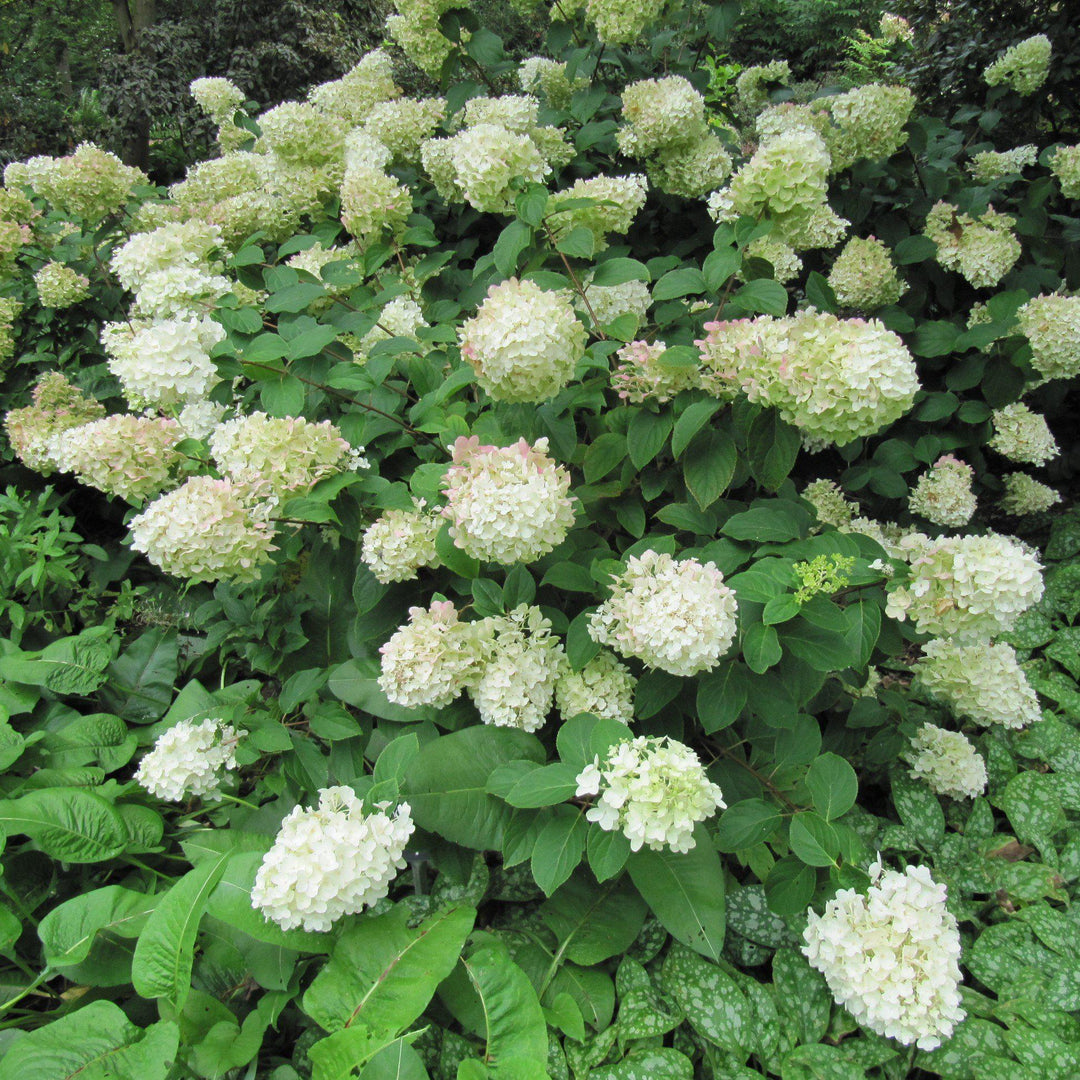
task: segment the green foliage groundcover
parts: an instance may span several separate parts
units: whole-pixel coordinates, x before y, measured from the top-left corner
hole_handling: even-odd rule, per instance
[[[729,111],[704,111],[704,51],[737,31],[738,3],[671,13],[593,1],[547,28],[547,62],[513,62],[471,11],[404,3],[391,31],[445,97],[401,98],[381,52],[299,102],[250,117],[241,90],[220,81],[195,85],[223,150],[167,193],[95,148],[9,167],[0,196],[0,350],[8,355],[0,613],[0,1080],[217,1078],[739,1078],[1071,1077],[1080,1072],[1080,972],[1073,898],[1080,873],[1080,516],[1068,505],[1078,331],[1079,151],[1034,128],[1031,152],[993,141],[999,123],[1039,94],[1043,44],[1026,42],[949,122],[924,116],[906,90],[872,86],[795,104],[783,64],[743,72]]]

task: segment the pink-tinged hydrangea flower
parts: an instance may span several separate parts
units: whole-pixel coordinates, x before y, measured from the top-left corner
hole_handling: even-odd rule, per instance
[[[118,496],[132,502],[140,502],[170,485],[175,469],[183,458],[173,449],[183,436],[177,421],[167,418],[118,414],[64,430],[53,437],[51,456],[60,471],[73,473],[81,482],[110,495]]]
[[[969,719],[983,726],[998,724],[1011,729],[1021,729],[1042,719],[1036,693],[1019,662],[1012,646],[1005,643],[990,644],[985,642],[965,645],[944,638],[931,640],[923,648],[923,656],[915,663],[913,688],[946,705],[958,719]]]
[[[874,237],[860,238],[853,237],[844,246],[833,265],[827,280],[840,306],[863,311],[870,311],[896,303],[908,286],[900,279],[886,246]]]
[[[305,493],[318,481],[342,471],[350,466],[351,447],[335,425],[328,421],[313,423],[301,417],[272,418],[260,411],[219,424],[211,436],[210,449],[215,465],[235,483],[266,497],[282,498]]]
[[[937,245],[937,261],[942,267],[958,272],[977,288],[993,287],[1012,269],[1022,253],[1021,245],[1012,232],[1015,220],[1011,215],[999,213],[990,206],[978,219],[960,211],[950,203],[940,201],[930,210],[925,227],[925,235]]]
[[[556,395],[570,380],[585,351],[586,335],[569,299],[563,292],[545,291],[533,282],[510,279],[491,288],[474,317],[466,321],[460,330],[461,354],[477,373],[478,382],[494,399],[511,402],[540,403]]]
[[[34,283],[42,306],[58,309],[67,308],[87,298],[90,294],[90,286],[89,279],[72,268],[61,263],[49,262],[34,274]]]
[[[1024,167],[1034,165],[1037,159],[1038,149],[1035,144],[1028,144],[1005,151],[983,151],[975,154],[967,168],[976,182],[987,184],[1013,174],[1020,174]]]
[[[827,903],[822,916],[810,909],[803,950],[813,967],[822,972],[836,1001],[844,1006],[858,1022],[877,1033],[927,1051],[938,1047],[964,1017],[959,991],[961,943],[956,919],[946,908],[946,888],[933,880],[927,868],[908,866],[904,873],[885,871],[877,863],[870,868],[873,883],[865,896],[853,889],[842,889]]]
[[[449,532],[457,547],[479,560],[506,564],[535,561],[562,543],[574,521],[573,501],[569,496],[570,476],[566,469],[552,461],[547,453],[548,439],[540,438],[532,446],[523,439],[509,447],[481,446],[477,438],[459,437],[452,448],[453,463],[444,480],[447,504],[442,513],[451,523]]]
[[[1006,475],[1003,479],[1005,492],[999,504],[1003,512],[1012,516],[1021,516],[1045,512],[1053,506],[1062,502],[1062,496],[1058,491],[1023,473],[1016,472]]]
[[[275,547],[272,542],[274,531],[269,503],[251,498],[250,493],[227,480],[197,475],[153,502],[130,523],[133,550],[146,554],[149,561],[168,574],[194,581],[228,580],[242,582],[256,580]]]
[[[429,609],[414,607],[409,609],[409,622],[399,628],[381,648],[381,673],[377,683],[391,702],[408,707],[427,706],[442,708],[459,696],[474,672],[477,655],[469,624],[460,624],[457,611],[450,601],[433,601]]]
[[[898,546],[908,562],[908,574],[896,576],[890,584],[886,614],[901,621],[910,618],[918,632],[955,639],[958,644],[975,644],[1012,629],[1018,617],[1041,598],[1044,589],[1041,566],[1035,553],[1010,538],[993,533],[977,536],[931,538],[917,533],[903,537]]]
[[[922,473],[908,497],[908,510],[936,524],[952,527],[958,527],[968,523],[975,512],[977,503],[972,487],[974,472],[969,465],[952,455],[943,455],[927,470]]]
[[[992,412],[993,435],[988,443],[989,447],[1013,462],[1042,466],[1057,456],[1059,449],[1044,417],[1021,403],[1014,403]]]
[[[414,829],[409,803],[400,803],[391,814],[389,802],[378,803],[374,809],[365,813],[362,802],[348,786],[321,789],[317,808],[295,807],[283,821],[272,847],[263,858],[251,891],[251,906],[286,931],[301,926],[305,931],[326,932],[343,916],[357,914],[385,897],[398,871],[407,865],[402,853]]]
[[[683,365],[665,365],[663,361],[668,348],[663,341],[648,342],[641,340],[630,342],[620,348],[616,354],[619,363],[612,373],[611,383],[621,399],[639,404],[647,400],[666,402],[683,390],[693,389],[701,385],[700,374],[696,367]]]
[[[588,713],[601,718],[610,719],[629,724],[633,717],[633,701],[636,682],[628,667],[610,652],[602,649],[579,671],[575,671],[567,660],[562,663],[555,689],[556,706],[563,718],[568,719],[581,713]]]
[[[543,726],[552,707],[556,684],[564,661],[563,647],[551,633],[551,624],[538,607],[521,604],[507,615],[491,617],[469,625],[469,632],[476,661],[468,683],[469,692],[483,723],[501,727],[513,727],[532,733]]]
[[[1045,380],[1060,378],[1071,378],[1080,373],[1080,296],[1039,295],[1023,305],[1017,314],[1020,329],[1031,345],[1033,366]]]
[[[986,764],[973,745],[962,733],[950,731],[925,722],[911,741],[911,776],[923,780],[935,793],[956,799],[975,798],[985,791],[987,780]]]
[[[610,597],[590,616],[588,631],[594,641],[610,647],[625,657],[637,657],[648,666],[682,676],[691,676],[713,668],[734,640],[737,628],[735,595],[713,562],[702,563],[692,558],[677,562],[672,556],[651,550],[629,558],[625,570],[613,580]]]
[[[363,245],[380,240],[386,231],[396,236],[404,230],[409,215],[412,211],[412,199],[409,190],[384,171],[371,165],[355,162],[346,169],[341,187],[342,222],[351,235]]]
[[[907,20],[901,16],[885,12],[880,18],[878,34],[879,38],[887,44],[907,43],[913,40],[914,32]]]
[[[699,759],[692,749],[668,737],[642,736],[615,744],[602,759],[598,756],[577,777],[577,796],[599,796],[598,802],[587,811],[586,817],[605,831],[621,831],[629,839],[631,850],[638,851],[645,845],[651,849],[686,853],[695,847],[694,826],[726,807],[720,788],[709,779]]]
[[[0,297],[0,367],[14,354],[16,344],[15,321],[22,309],[22,304],[12,298]]]
[[[197,723],[189,720],[181,720],[159,736],[150,752],[144,756],[134,775],[135,781],[156,797],[167,801],[180,802],[190,797],[198,797],[208,801],[219,800],[221,783],[236,766],[235,749],[241,735],[237,729],[216,718],[209,718]]]
[[[1029,95],[1041,87],[1048,76],[1052,47],[1049,38],[1042,33],[1027,38],[1008,49],[985,69],[983,78],[989,86],[1006,85],[1021,95]]]
[[[420,567],[433,567],[441,564],[436,548],[436,539],[441,523],[441,517],[434,511],[427,511],[423,500],[414,500],[413,510],[392,509],[385,511],[363,533],[361,548],[361,557],[378,581],[384,584],[415,579]]]
[[[10,411],[5,418],[5,428],[12,447],[19,458],[27,467],[48,476],[59,467],[54,457],[55,437],[65,430],[78,427],[105,416],[105,409],[100,402],[86,396],[58,372],[50,372],[41,376],[33,392],[31,405]]]

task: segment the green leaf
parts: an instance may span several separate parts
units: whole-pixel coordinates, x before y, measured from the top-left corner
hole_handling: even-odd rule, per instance
[[[648,282],[652,279],[647,267],[638,260],[630,258],[612,258],[598,264],[595,268],[589,281],[590,286],[608,287],[634,280]]]
[[[748,848],[767,840],[772,836],[783,821],[783,817],[776,806],[760,798],[740,800],[721,813],[716,843],[720,852],[729,853]]]
[[[11,653],[0,658],[0,678],[30,685],[41,686],[61,695],[87,695],[98,689],[105,680],[107,669],[112,658],[112,631],[107,627],[102,626],[83,631],[80,635],[60,638],[52,642],[39,653]]]
[[[671,441],[673,455],[677,460],[697,433],[712,417],[719,409],[719,403],[714,400],[691,402],[675,422]]]
[[[817,757],[810,766],[805,781],[816,810],[827,821],[832,821],[844,814],[854,805],[858,794],[858,780],[854,769],[846,760],[830,752]]]
[[[190,989],[196,933],[210,896],[222,875],[229,857],[227,853],[215,859],[204,860],[176,881],[155,907],[138,939],[132,963],[132,983],[138,995],[148,998],[164,997],[179,1011]]]
[[[750,540],[761,543],[772,542],[782,543],[799,537],[803,531],[800,521],[785,508],[781,500],[774,500],[771,506],[758,506],[729,517],[720,530],[725,535],[739,541]]]
[[[913,264],[933,258],[937,252],[937,245],[933,240],[923,235],[914,235],[905,238],[897,243],[892,251],[893,261],[900,266]]]
[[[604,830],[595,823],[590,823],[586,847],[588,863],[593,873],[599,882],[607,881],[622,870],[630,853],[629,839],[619,830]]]
[[[801,447],[801,439],[797,430],[791,425],[782,420],[775,409],[766,409],[752,421],[747,437],[748,464],[752,475],[766,491],[776,491],[791,472]]]
[[[279,379],[270,379],[260,383],[260,400],[269,415],[278,418],[287,418],[301,415],[304,409],[305,399],[304,384],[294,375],[286,375]]]
[[[530,865],[534,880],[549,897],[570,875],[581,860],[584,850],[587,831],[587,823],[582,809],[559,805],[550,821],[543,827],[536,840],[532,853]]]
[[[678,940],[713,960],[719,959],[725,934],[724,875],[720,860],[704,827],[699,824],[694,830],[695,847],[685,854],[674,853],[668,849],[656,851],[646,848],[631,854],[627,866],[633,883],[663,926]]]
[[[693,1063],[686,1055],[672,1048],[639,1044],[617,1064],[591,1069],[588,1074],[590,1080],[692,1080],[694,1073]]]
[[[641,931],[648,911],[646,904],[625,878],[607,881],[599,887],[584,870],[579,870],[546,901],[540,906],[539,915],[556,936],[559,946],[566,958],[575,963],[590,966],[626,952]],[[621,832],[604,834],[625,839]]]
[[[682,268],[669,271],[658,280],[653,290],[653,299],[658,302],[706,292],[709,288],[702,271],[696,268]]]
[[[673,421],[669,412],[655,413],[641,407],[633,414],[627,432],[627,445],[630,459],[636,469],[642,469],[659,454],[672,430]]]
[[[587,568],[577,563],[567,562],[560,562],[553,565],[547,569],[540,585],[549,585],[561,591],[592,593],[596,592],[596,583]]]
[[[0,1080],[102,1080],[164,1080],[172,1068],[179,1042],[179,1030],[172,1021],[156,1023],[144,1030],[131,1023],[119,1006],[109,1001],[98,1000],[26,1033],[11,1043],[0,1064]]]
[[[629,956],[623,956],[616,974],[616,987],[619,1003],[619,1035],[622,1040],[646,1039],[665,1034],[680,1024],[683,1018],[679,1012],[671,1009],[657,991],[648,973],[642,965]]]
[[[786,314],[788,302],[788,293],[784,286],[778,282],[765,278],[758,278],[743,285],[733,296],[733,300],[747,311],[780,317]]]
[[[667,954],[662,971],[662,982],[665,993],[681,1007],[691,1025],[698,1033],[720,1048],[743,1058],[756,1040],[753,1012],[745,996],[734,979],[718,966],[686,948],[674,945]]]
[[[778,1010],[785,1021],[785,1027],[791,1027],[800,1042],[812,1044],[818,1042],[826,1033],[833,1004],[832,996],[822,975],[811,967],[803,955],[791,948],[781,948],[773,955],[772,972]]]
[[[337,339],[339,331],[336,327],[324,325],[315,325],[303,330],[288,342],[287,358],[292,361],[319,355],[326,346]]]
[[[302,282],[272,293],[263,304],[267,312],[274,313],[296,313],[305,310],[313,301],[326,295],[326,290],[323,285],[310,282]]]
[[[556,762],[531,771],[520,779],[504,798],[510,805],[520,808],[536,808],[549,806],[564,802],[575,794],[577,786],[576,777],[579,770],[567,764]]]
[[[897,771],[892,778],[892,798],[901,821],[921,846],[929,851],[935,850],[945,837],[945,820],[943,811],[938,799],[925,784],[912,778],[905,771]]]
[[[819,312],[835,313],[838,305],[834,291],[825,277],[816,271],[812,271],[808,276],[806,284],[806,294],[808,300]]]
[[[154,628],[137,637],[108,668],[108,682],[102,689],[102,700],[108,708],[129,722],[140,723],[159,720],[172,702],[179,661],[179,640],[175,630]]]
[[[729,726],[737,720],[748,700],[749,684],[745,668],[736,661],[728,661],[718,669],[703,675],[698,684],[696,702],[699,721],[706,734],[712,734]]]
[[[575,671],[579,671],[601,651],[601,645],[590,636],[588,628],[592,610],[586,610],[579,613],[571,622],[567,631],[565,645],[567,658]]]
[[[781,1067],[783,1080],[865,1080],[866,1070],[844,1056],[843,1050],[837,1047],[821,1044],[808,1046],[799,1046],[785,1055]]]
[[[359,1074],[359,1080],[429,1080],[429,1075],[419,1054],[406,1042],[407,1036],[395,1040],[375,1054]]]
[[[962,331],[953,323],[943,320],[924,322],[916,328],[911,344],[912,351],[916,356],[929,357],[945,356],[951,353],[956,342]]]
[[[607,475],[623,461],[627,454],[626,440],[623,436],[614,432],[607,432],[594,439],[586,450],[583,463],[583,469],[586,480],[590,483],[595,483]]]
[[[98,934],[113,935],[126,938],[137,937],[148,916],[160,899],[160,895],[149,895],[114,885],[98,889],[73,897],[49,911],[39,924],[37,930],[49,966],[55,968],[81,963],[88,956]]]
[[[779,662],[782,656],[782,649],[778,635],[774,627],[759,623],[753,623],[747,629],[742,642],[742,652],[745,661],[750,670],[757,674],[761,674]]]
[[[1019,840],[1034,843],[1041,849],[1047,846],[1049,837],[1066,824],[1060,798],[1055,789],[1055,776],[1029,771],[1024,771],[1010,779],[1001,795],[1001,804]]]
[[[54,858],[73,863],[89,863],[105,861],[118,855],[127,844],[128,835],[122,819],[113,805],[97,793],[73,787],[32,791],[18,798],[0,801],[0,827],[6,834],[24,834],[30,836],[44,852]]]
[[[726,40],[738,22],[741,10],[741,0],[721,0],[721,2],[711,4],[706,19],[706,26],[711,42],[718,44]]]
[[[556,250],[568,256],[584,259],[590,259],[595,251],[596,237],[590,228],[579,226],[574,228],[566,235],[557,241]]]
[[[710,291],[719,292],[726,282],[739,268],[742,262],[742,254],[734,246],[715,250],[706,255],[703,265],[703,269],[706,285]]]
[[[405,793],[412,808],[413,818],[419,826],[452,842],[478,850],[500,850],[503,843],[503,833],[514,811],[501,800],[486,792],[487,777],[498,766],[519,758],[542,763],[546,760],[545,750],[535,736],[514,729],[477,725],[430,741],[423,747],[407,771]]]
[[[811,810],[796,814],[792,819],[789,828],[789,843],[793,854],[808,866],[823,867],[836,865],[839,852],[839,844],[835,831],[824,818]]]
[[[532,229],[524,221],[516,220],[505,227],[496,241],[493,252],[495,265],[499,273],[505,277],[509,277],[515,272],[520,254],[530,243],[532,238]]]
[[[439,985],[452,971],[475,921],[476,909],[463,905],[436,913],[413,928],[408,927],[409,909],[401,904],[381,917],[364,916],[345,929],[327,962],[303,996],[303,1010],[330,1033],[357,1025],[379,1036],[393,1038],[410,1026],[424,1011]]]
[[[769,908],[774,912],[781,915],[792,915],[804,913],[813,896],[816,883],[816,872],[795,856],[787,856],[776,862],[770,870],[765,882],[765,893]]]
[[[719,429],[711,429],[694,436],[683,457],[683,471],[687,487],[701,509],[705,510],[715,502],[729,486],[733,477],[737,460],[737,450],[731,436]]]
[[[537,995],[525,972],[511,960],[505,947],[487,946],[478,950],[463,963],[471,983],[479,996],[483,1012],[482,1036],[486,1047],[484,1058],[491,1076],[505,1080],[530,1080],[547,1077],[547,1027]]]

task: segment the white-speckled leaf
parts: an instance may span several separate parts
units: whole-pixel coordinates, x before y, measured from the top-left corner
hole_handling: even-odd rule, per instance
[[[772,948],[795,944],[796,939],[782,918],[769,909],[766,901],[764,887],[760,885],[750,885],[728,892],[728,926],[751,941]]]
[[[755,1042],[752,1025],[753,1015],[750,1005],[734,979],[717,965],[681,945],[673,945],[665,961],[662,974],[662,985],[665,995],[678,1004],[693,1027],[702,1035],[723,1049],[739,1054],[745,1054]]]
[[[682,1022],[682,1015],[668,1008],[657,991],[644,967],[629,957],[624,957],[616,974],[616,991],[619,1008],[617,1020],[622,1040],[630,1040],[665,1034]]]
[[[619,1063],[593,1070],[589,1075],[589,1080],[693,1080],[693,1066],[691,1060],[674,1049],[660,1047],[631,1053]]]
[[[816,1043],[823,1037],[829,1022],[833,1001],[823,976],[811,967],[804,956],[792,949],[780,949],[773,957],[772,968],[777,1007],[782,1026],[790,1031],[796,1043]]]

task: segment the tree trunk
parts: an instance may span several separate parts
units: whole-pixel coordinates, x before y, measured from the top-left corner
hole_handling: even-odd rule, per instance
[[[142,31],[152,24],[156,16],[156,0],[111,0],[124,54],[131,55],[139,51]],[[122,156],[125,163],[147,171],[149,163],[150,114],[143,114],[136,122],[125,140]]]

